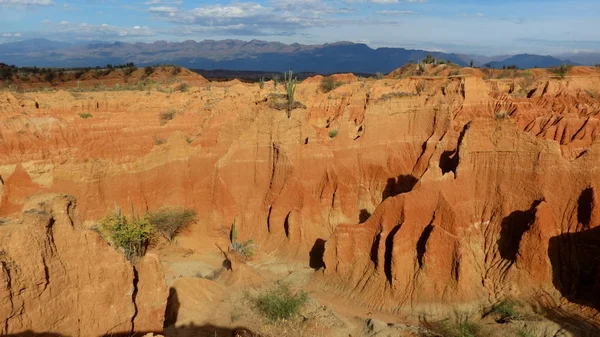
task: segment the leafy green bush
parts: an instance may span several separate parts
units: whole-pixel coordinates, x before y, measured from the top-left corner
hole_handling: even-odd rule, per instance
[[[333,129],[329,131],[329,137],[331,138],[335,138],[337,136],[338,132],[338,130],[337,129]]]
[[[264,77],[261,77],[259,80],[259,88],[262,89],[263,89],[265,84]]]
[[[342,82],[337,81],[336,82],[332,76],[328,76],[323,78],[320,84],[320,86],[321,90],[325,93],[327,93],[335,89],[343,84]]]
[[[384,74],[381,72],[376,72],[376,76],[375,74],[376,79],[380,80],[384,78]]]
[[[91,118],[93,115],[91,113],[85,112],[87,113],[80,113],[79,116],[84,119]]]
[[[517,312],[516,306],[519,304],[510,300],[505,300],[492,306],[487,315],[493,315],[496,317],[496,321],[500,323],[506,323],[516,319],[519,319],[521,315]]]
[[[274,87],[276,90],[277,86],[277,85],[279,81],[279,76],[277,75],[273,75],[272,79],[273,81]]]
[[[150,212],[147,216],[154,229],[163,235],[167,239],[172,242],[176,234],[177,234],[196,220],[196,212],[191,209],[187,209],[179,207],[175,208],[170,208],[164,207],[154,212]]]
[[[268,319],[272,321],[276,321],[293,318],[306,302],[308,298],[307,294],[303,290],[293,295],[288,286],[282,285],[277,285],[279,286],[266,292],[254,299],[254,305],[259,312]]]
[[[145,248],[153,230],[152,226],[147,217],[136,217],[132,206],[131,220],[129,220],[122,214],[120,209],[117,206],[114,213],[108,215],[100,221],[100,232],[112,242],[116,246],[123,250],[127,259],[133,262],[135,258],[140,257],[145,253]]]

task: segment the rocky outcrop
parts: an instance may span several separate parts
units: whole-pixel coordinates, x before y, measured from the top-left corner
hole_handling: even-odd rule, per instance
[[[155,257],[148,257],[140,263],[139,271],[136,276],[130,263],[124,259],[123,255],[110,246],[94,231],[76,229],[78,220],[75,199],[70,196],[54,194],[32,196],[26,202],[21,220],[0,224],[0,333],[7,334],[28,331],[38,333],[53,333],[71,336],[90,336],[137,331],[162,331],[162,317],[157,312],[164,313],[168,291],[161,274],[161,267]]]
[[[550,306],[558,304],[564,295],[574,302],[586,303],[598,309],[598,304],[592,301],[598,295],[600,271],[592,261],[600,250],[600,244],[596,230],[599,225],[596,190],[600,187],[600,168],[596,163],[600,155],[600,144],[597,140],[587,150],[586,154],[573,161],[563,158],[559,143],[541,139],[520,130],[508,121],[478,120],[470,123],[461,139],[454,164],[444,163],[444,148],[438,148],[432,156],[427,170],[413,190],[385,200],[365,223],[356,225],[339,225],[325,246],[324,261],[326,268],[324,281],[331,287],[366,304],[385,311],[438,313],[462,306],[471,308],[508,297],[514,297]]]
[[[206,236],[222,234],[236,218],[240,240],[254,239],[263,251],[277,252],[279,257],[300,258],[316,268],[326,267],[322,282],[332,289],[374,307],[390,311],[442,309],[456,303],[471,306],[510,295],[533,298],[551,304],[565,298],[572,299],[594,293],[595,286],[579,280],[589,279],[588,271],[565,266],[564,258],[591,266],[593,253],[581,249],[579,232],[596,226],[597,172],[600,101],[594,92],[600,83],[600,72],[560,79],[542,75],[530,78],[486,80],[478,76],[440,76],[360,81],[351,81],[325,94],[316,80],[298,84],[295,99],[307,107],[291,110],[291,116],[272,108],[270,101],[284,94],[281,87],[233,82],[168,94],[159,92],[0,93],[0,139],[1,215],[10,215],[20,210],[27,195],[40,191],[64,192],[77,196],[83,219],[97,219],[115,204],[132,205],[141,212],[167,205],[193,207],[199,215],[198,223],[178,238],[178,245],[195,250]],[[161,119],[162,112],[174,111],[171,120]],[[579,221],[578,214],[590,214],[589,220]],[[94,116],[84,119],[77,114],[88,112]]]

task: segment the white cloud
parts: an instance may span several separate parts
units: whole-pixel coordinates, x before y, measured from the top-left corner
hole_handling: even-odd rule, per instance
[[[395,4],[399,2],[398,0],[371,0],[371,2],[381,4]]]
[[[159,6],[155,7],[150,7],[149,10],[150,12],[159,13],[168,13],[177,12],[178,10],[177,8],[168,6]]]
[[[134,26],[133,29],[141,29],[141,27],[139,26]]]
[[[61,20],[60,25],[66,25],[70,23],[67,21],[62,21]]]
[[[50,0],[0,0],[0,6],[7,6],[22,7],[43,6],[50,6],[55,4],[54,1]]]
[[[377,11],[378,14],[385,15],[401,15],[412,14],[413,12],[414,11],[402,10],[380,10],[382,11]]]

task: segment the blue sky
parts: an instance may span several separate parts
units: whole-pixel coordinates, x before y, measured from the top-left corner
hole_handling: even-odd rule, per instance
[[[400,47],[488,55],[501,55],[527,52],[556,55],[569,52],[600,50],[600,0],[338,0],[231,0],[213,1],[160,0],[125,1],[114,0],[0,0],[0,43],[39,37],[70,42],[100,41],[135,41],[152,42],[158,40],[173,41],[234,38],[245,40],[255,39],[293,43],[316,44],[339,41],[363,42],[372,47]]]

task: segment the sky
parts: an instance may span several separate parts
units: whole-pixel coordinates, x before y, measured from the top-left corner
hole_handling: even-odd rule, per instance
[[[272,0],[229,0],[215,1],[161,0],[123,1],[119,0],[0,0],[0,43],[16,41],[32,38],[43,38],[74,43],[92,41],[153,42],[159,40],[174,41],[214,39],[229,39],[277,41],[288,43],[319,44],[340,41],[365,43],[371,47],[399,47],[437,51],[479,54],[488,56],[527,53],[554,55],[573,52],[600,51],[600,0]]]

